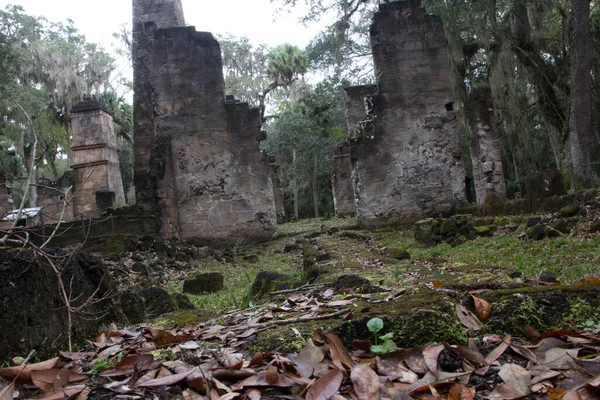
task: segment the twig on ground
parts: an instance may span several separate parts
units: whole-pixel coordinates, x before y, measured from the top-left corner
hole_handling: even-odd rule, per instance
[[[236,332],[241,331],[245,331],[249,329],[255,329],[260,330],[269,328],[275,326],[304,322],[311,321],[329,319],[347,314],[352,311],[348,309],[344,309],[330,314],[307,317],[302,317],[294,318],[283,320],[279,320],[262,323],[251,325],[246,325],[231,329],[231,331]]]
[[[294,289],[292,289],[282,290],[268,293],[272,296],[274,295],[278,295],[292,293],[300,292],[309,289],[318,288],[327,286],[327,284],[307,284]]]

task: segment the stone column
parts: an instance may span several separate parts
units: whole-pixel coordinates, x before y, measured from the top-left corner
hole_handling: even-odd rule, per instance
[[[473,167],[473,175],[475,186],[477,204],[481,207],[491,204],[496,201],[504,201],[506,197],[506,190],[503,167],[501,142],[496,128],[491,89],[487,87],[472,88],[467,107],[471,138],[471,144],[470,148]]]
[[[72,109],[71,119],[72,135],[72,163],[71,167],[74,171],[74,190],[76,194],[73,200],[73,211],[75,217],[82,215],[87,218],[99,215],[105,208],[125,205],[122,181],[117,152],[117,145],[113,119],[104,104],[96,100],[87,100],[75,105]]]

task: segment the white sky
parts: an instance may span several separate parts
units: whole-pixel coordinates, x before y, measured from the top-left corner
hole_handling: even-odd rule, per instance
[[[290,43],[304,48],[319,30],[314,24],[308,28],[297,22],[301,9],[295,10],[293,14],[276,12],[277,4],[271,4],[270,0],[182,0],[187,24],[195,26],[198,31],[207,31],[218,34],[230,33],[248,36],[253,44],[265,43],[274,46],[284,43]],[[112,34],[118,31],[122,24],[131,24],[131,0],[104,0],[100,1],[78,0],[0,0],[0,6],[3,10],[8,4],[17,4],[23,6],[27,14],[46,17],[49,21],[56,22],[64,21],[68,18],[73,20],[77,29],[84,33],[88,41],[98,43],[110,50],[113,41]]]

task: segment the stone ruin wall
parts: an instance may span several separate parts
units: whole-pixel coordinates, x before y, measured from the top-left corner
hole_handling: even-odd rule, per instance
[[[38,189],[38,205],[43,207],[43,215],[45,224],[54,224],[60,221],[69,221],[74,219],[74,209],[72,201],[65,204],[65,197],[68,200],[67,194],[73,194],[71,178],[71,172],[66,172],[64,175],[55,181],[44,179],[40,182],[41,186]],[[69,188],[72,188],[68,193]]]
[[[506,199],[506,189],[504,176],[500,138],[496,128],[492,95],[490,87],[479,87],[472,90],[469,97],[469,106],[467,107],[468,119],[470,125],[471,143],[470,149],[473,168],[473,177],[475,186],[477,205],[481,207]]]
[[[378,93],[372,97],[373,107],[371,119],[352,141],[352,159],[359,220],[366,225],[410,222],[424,217],[452,211],[457,205],[466,203],[465,173],[462,165],[458,123],[453,111],[452,79],[444,31],[439,17],[425,13],[418,0],[382,3],[371,27],[371,40],[377,79]],[[350,90],[350,103],[360,105],[368,97],[361,93],[353,96]]]
[[[336,215],[340,217],[347,216],[352,216],[356,215],[356,205],[352,173],[352,165],[349,145],[345,143],[340,143],[334,152],[333,159],[332,188],[333,192],[335,211]]]
[[[75,105],[72,110],[71,124],[72,130],[72,167],[74,176],[73,203],[73,214],[76,218],[81,215],[87,218],[99,215],[105,208],[124,206],[125,202],[122,180],[118,158],[116,136],[113,119],[104,105],[95,100],[88,100]]]
[[[184,27],[180,1],[134,0],[134,126],[136,138],[135,155],[135,179],[138,205],[146,216],[157,215],[160,220],[160,230],[163,237],[206,243],[254,241],[269,239],[276,231],[276,213],[269,159],[259,148],[261,124],[259,111],[225,96],[220,45],[211,33],[198,32],[192,27]],[[153,12],[161,7],[167,7],[167,11]]]

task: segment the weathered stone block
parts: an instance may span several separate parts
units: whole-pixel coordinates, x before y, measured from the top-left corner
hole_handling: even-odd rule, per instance
[[[224,285],[224,278],[222,274],[215,272],[211,272],[207,273],[199,273],[187,278],[184,282],[183,292],[198,295],[200,294],[213,293],[217,292],[223,289]]]

